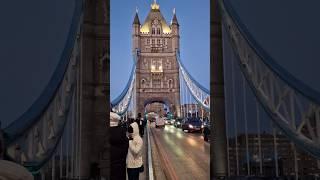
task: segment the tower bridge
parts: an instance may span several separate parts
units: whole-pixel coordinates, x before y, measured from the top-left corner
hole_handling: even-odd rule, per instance
[[[192,77],[180,56],[180,27],[178,15],[174,9],[170,24],[161,13],[160,4],[153,2],[146,18],[142,23],[137,12],[133,18],[132,29],[132,46],[133,66],[128,83],[120,95],[113,100],[109,99],[109,30],[109,1],[87,0],[77,0],[70,28],[64,49],[55,71],[47,86],[30,108],[17,119],[6,127],[2,127],[0,137],[0,157],[10,161],[7,165],[14,166],[25,173],[30,172],[35,179],[80,179],[101,178],[108,179],[110,172],[109,135],[109,126],[106,122],[110,109],[119,114],[124,121],[146,111],[147,104],[163,103],[174,116],[175,120],[181,119],[185,121],[192,117],[204,121],[208,119],[211,133],[209,142],[205,142],[202,133],[188,133],[193,129],[180,129],[168,124],[164,129],[157,129],[150,123],[145,137],[144,161],[147,169],[144,173],[144,177],[161,179],[165,177],[173,179],[179,177],[183,179],[234,178],[248,177],[261,178],[292,178],[296,179],[315,178],[320,175],[320,140],[320,95],[318,91],[298,78],[277,63],[252,35],[243,20],[238,14],[230,0],[219,0],[211,1],[211,85],[210,92]]]

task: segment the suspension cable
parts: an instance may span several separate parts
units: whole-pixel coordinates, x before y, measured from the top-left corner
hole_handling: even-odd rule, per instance
[[[232,76],[232,87],[233,97],[232,95],[233,99],[233,109],[234,123],[235,139],[235,143],[236,159],[236,168],[237,166],[236,172],[238,176],[239,174],[239,165],[238,148],[238,141],[237,126],[236,109],[236,102],[235,87],[236,89],[235,84],[235,77],[234,60],[234,56],[233,54],[231,60]]]

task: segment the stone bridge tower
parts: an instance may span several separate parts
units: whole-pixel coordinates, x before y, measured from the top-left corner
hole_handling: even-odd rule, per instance
[[[146,105],[155,102],[166,104],[175,115],[180,116],[180,94],[179,71],[179,66],[176,57],[176,51],[179,50],[179,25],[174,9],[172,21],[169,26],[160,11],[160,5],[154,2],[146,19],[143,24],[141,24],[138,16],[138,11],[136,12],[132,27],[132,53],[135,53],[136,49],[140,50],[136,68],[136,101],[137,113],[143,113]]]
[[[81,29],[81,47],[80,80],[80,108],[79,106],[80,115],[79,120],[81,124],[81,132],[79,146],[80,150],[79,159],[80,157],[79,171],[81,180],[88,180],[98,176],[102,179],[109,179],[110,169],[110,157],[109,150],[110,146],[109,141],[109,123],[107,123],[109,118],[109,107],[107,102],[109,102],[109,72],[108,74],[110,60],[109,57],[109,25],[110,16],[109,11],[110,6],[109,1],[93,0],[86,0],[84,3],[84,12],[83,23]]]

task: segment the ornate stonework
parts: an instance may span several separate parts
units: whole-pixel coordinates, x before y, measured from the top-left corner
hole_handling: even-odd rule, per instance
[[[175,22],[168,25],[158,8],[151,8],[149,13],[146,19],[141,26],[139,22],[138,15],[137,13],[133,25],[132,41],[133,43],[132,52],[135,52],[136,48],[140,50],[140,54],[137,61],[136,78],[136,101],[137,113],[146,111],[145,106],[154,102],[158,102],[166,104],[176,115],[180,116],[180,96],[179,69],[175,53],[179,48],[179,25],[174,14]]]

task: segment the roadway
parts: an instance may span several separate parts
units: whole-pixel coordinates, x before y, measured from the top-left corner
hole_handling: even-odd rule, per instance
[[[166,179],[199,180],[205,180],[209,179],[210,173],[210,146],[208,142],[204,142],[203,138],[200,133],[189,133],[183,132],[180,128],[176,128],[172,125],[168,125],[164,128],[155,128],[153,124],[150,128],[150,135],[151,139],[154,143],[156,149],[151,149],[158,152],[154,156],[159,156],[152,159],[159,159],[161,168],[157,170],[155,167],[155,171],[162,170],[166,178]]]

